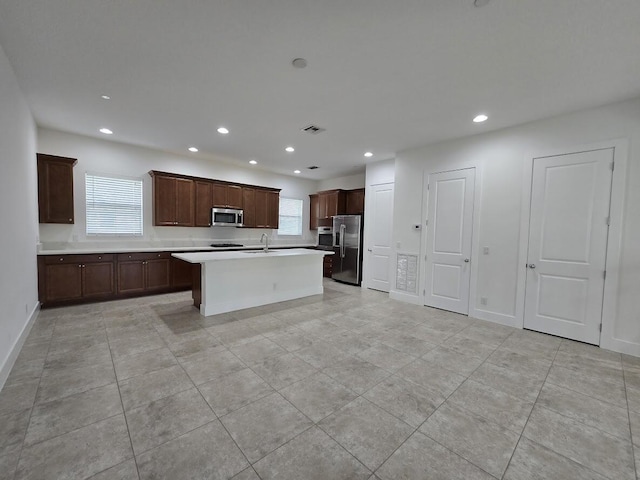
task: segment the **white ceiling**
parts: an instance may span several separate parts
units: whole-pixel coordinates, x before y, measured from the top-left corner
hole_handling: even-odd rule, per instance
[[[257,159],[258,167],[289,175],[298,167],[306,178],[324,179],[363,171],[365,150],[375,152],[370,162],[393,157],[395,152],[441,140],[470,135],[640,95],[640,0],[495,0],[479,9],[467,0],[0,0],[0,42],[13,66],[39,126],[104,138],[97,130],[105,125],[114,131],[113,140],[187,154],[188,145],[200,147],[200,156],[230,159],[246,166],[249,159]],[[327,129],[317,137],[300,131],[311,122]],[[289,62],[299,56],[308,60],[307,69],[294,69]],[[472,124],[471,119],[482,111],[491,117],[485,124]],[[215,132],[221,124],[231,129],[226,137]],[[296,153],[285,154],[285,145],[295,145]],[[322,168],[311,172],[305,167],[316,164]],[[113,100],[101,100],[100,94],[109,94]]]

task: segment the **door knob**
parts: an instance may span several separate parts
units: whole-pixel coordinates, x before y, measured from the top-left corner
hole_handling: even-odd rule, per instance
[[[470,261],[470,259],[469,258],[465,258],[464,261],[465,263],[469,263]]]
[[[527,267],[531,269],[535,269],[536,268],[535,264],[528,264]]]
[[[366,249],[370,252],[372,252],[372,249]]]

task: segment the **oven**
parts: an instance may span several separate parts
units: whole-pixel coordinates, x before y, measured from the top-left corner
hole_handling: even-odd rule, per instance
[[[321,225],[318,229],[318,248],[329,250],[333,250],[333,227],[322,227]]]

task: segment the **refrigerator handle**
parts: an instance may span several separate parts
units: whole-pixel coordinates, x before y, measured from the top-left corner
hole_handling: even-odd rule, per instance
[[[340,228],[340,250],[341,258],[345,258],[345,242],[344,240],[345,236],[344,236],[346,229],[346,225],[341,223]]]

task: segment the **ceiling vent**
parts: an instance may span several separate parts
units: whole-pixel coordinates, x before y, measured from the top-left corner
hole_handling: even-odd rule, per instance
[[[310,170],[314,170],[319,168],[320,167],[314,165],[312,166],[306,167]]]
[[[301,129],[305,132],[315,135],[324,132],[326,129],[319,127],[315,125],[310,125]]]

